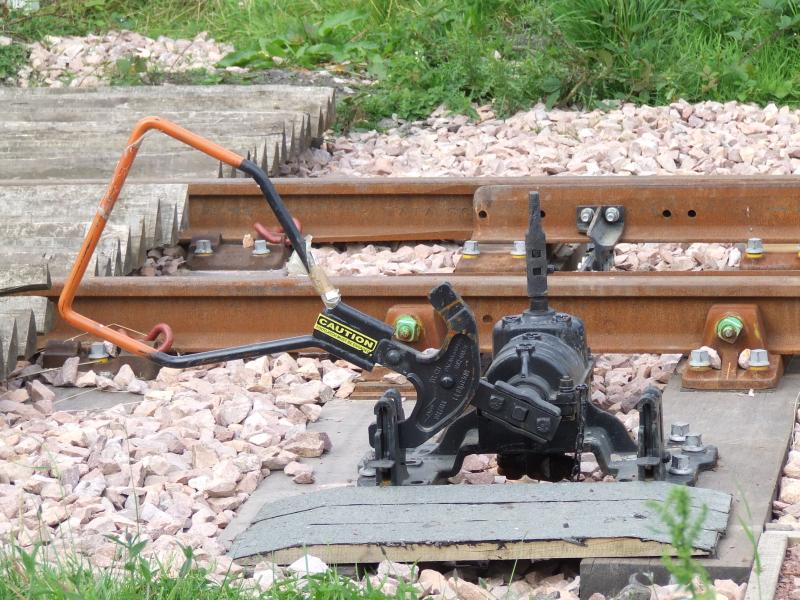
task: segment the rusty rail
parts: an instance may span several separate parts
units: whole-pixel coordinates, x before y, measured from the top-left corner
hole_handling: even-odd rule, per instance
[[[585,320],[591,347],[595,352],[684,352],[701,344],[708,308],[722,301],[757,304],[762,314],[771,353],[790,354],[800,353],[800,272],[759,271],[755,272],[673,273],[557,273],[550,278],[549,296],[553,307],[578,316]],[[76,309],[102,323],[120,322],[144,332],[150,327],[154,314],[173,325],[176,333],[175,348],[185,353],[309,333],[322,304],[307,280],[252,274],[237,274],[229,277],[119,278],[97,278],[87,280],[75,300]],[[382,320],[395,305],[426,304],[425,294],[440,280],[450,281],[471,306],[478,320],[482,350],[490,350],[492,325],[499,317],[520,312],[528,306],[525,277],[521,275],[503,275],[488,277],[452,274],[393,277],[340,277],[333,280],[349,304]],[[65,339],[77,333],[60,320],[48,338]],[[57,297],[64,283],[57,281],[47,295]]]
[[[387,241],[395,240],[474,239],[490,241],[521,239],[526,227],[527,194],[532,190],[540,191],[544,227],[550,244],[587,241],[576,229],[575,212],[579,205],[614,204],[626,206],[626,224],[622,242],[735,242],[758,236],[768,243],[798,243],[800,235],[800,180],[796,177],[696,177],[567,177],[428,179],[279,179],[274,182],[292,214],[299,219],[318,242]],[[187,239],[208,232],[221,232],[226,239],[238,240],[251,229],[253,220],[272,226],[276,225],[256,186],[246,181],[229,180],[189,184],[189,229],[182,234]]]

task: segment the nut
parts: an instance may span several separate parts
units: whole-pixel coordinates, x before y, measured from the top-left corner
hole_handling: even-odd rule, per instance
[[[463,257],[472,257],[476,256],[480,254],[479,242],[475,240],[468,240],[464,242],[463,251]]]
[[[686,422],[676,422],[671,424],[671,429],[669,437],[669,440],[675,442],[685,442],[686,436],[690,430],[690,425]]]
[[[614,223],[620,220],[621,214],[619,209],[615,207],[609,207],[605,209],[604,214],[605,219],[610,223]]]

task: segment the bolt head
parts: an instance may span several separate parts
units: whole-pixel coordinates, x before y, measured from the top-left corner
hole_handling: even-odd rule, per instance
[[[689,423],[685,422],[676,422],[671,424],[671,429],[669,439],[674,442],[683,442],[690,431],[690,427]]]
[[[511,414],[511,418],[517,421],[524,421],[527,417],[529,410],[528,408],[523,406],[518,405],[512,408]]]
[[[326,307],[330,309],[334,308],[338,305],[341,300],[341,295],[338,289],[331,289],[324,292],[321,299]]]
[[[717,337],[726,342],[731,343],[735,342],[744,328],[744,322],[738,315],[729,315],[720,319],[715,325]]]
[[[749,366],[756,369],[768,367],[770,366],[768,350],[764,349],[752,349],[750,355]]]
[[[586,207],[580,211],[579,216],[580,221],[587,224],[591,222],[591,221],[594,216],[594,209]]]
[[[479,242],[476,240],[468,240],[464,242],[463,251],[463,255],[468,256],[476,256],[480,254]]]
[[[101,360],[108,359],[109,355],[107,351],[103,342],[92,342],[89,349],[88,358],[91,360]]]
[[[402,314],[396,318],[394,322],[395,336],[402,341],[411,342],[417,341],[419,339],[421,332],[421,326],[415,317],[409,314]]]
[[[205,256],[213,254],[213,248],[210,240],[206,239],[200,239],[196,241],[194,254],[200,256]]]
[[[764,253],[763,240],[760,238],[750,238],[747,242],[745,254],[758,256]]]
[[[669,472],[676,475],[688,475],[692,473],[689,457],[679,453],[671,454],[671,458]]]
[[[255,240],[254,244],[254,248],[251,255],[258,256],[262,256],[269,255],[271,252],[267,246],[266,240],[258,239],[260,240]]]
[[[450,389],[454,386],[455,382],[452,376],[446,375],[441,378],[439,382],[442,388],[446,389]]]
[[[502,409],[505,403],[505,398],[498,396],[491,396],[489,401],[489,405],[491,409],[496,411]]]
[[[689,359],[689,366],[692,368],[710,368],[711,364],[710,356],[706,350],[701,349],[697,349],[691,351]]]
[[[696,433],[687,433],[683,446],[683,452],[701,452],[705,450],[702,440],[702,434]]]
[[[606,220],[610,223],[614,223],[620,220],[621,214],[618,208],[614,207],[609,207],[605,209],[604,216]]]

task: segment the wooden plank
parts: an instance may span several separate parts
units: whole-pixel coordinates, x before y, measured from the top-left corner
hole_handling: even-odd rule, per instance
[[[39,252],[32,251],[12,252],[5,251],[0,254],[0,261],[6,264],[13,265],[30,265],[43,264],[47,265],[52,280],[53,279],[66,277],[74,263],[76,257],[78,253],[77,249],[69,252],[55,251],[52,249],[43,249]],[[95,254],[90,260],[87,270],[87,275],[92,276],[96,275],[96,263],[97,255]]]
[[[3,223],[0,227],[0,252],[7,251],[12,253],[42,250],[51,250],[58,253],[77,253],[83,242],[89,226],[89,222],[23,222]],[[108,223],[104,230],[95,252],[98,256],[111,262],[112,268],[111,275],[121,275],[132,270],[132,237],[129,225],[112,224]]]
[[[699,392],[680,389],[680,376],[674,376],[664,393],[664,426],[668,430],[671,422],[688,421],[693,430],[703,434],[703,442],[718,446],[720,456],[719,464],[715,470],[700,474],[699,485],[731,494],[734,499],[729,529],[719,543],[716,556],[701,561],[714,578],[734,578],[738,582],[746,581],[750,574],[755,550],[747,535],[747,529],[759,536],[772,513],[772,502],[793,430],[800,378],[793,360],[776,390],[755,391],[753,396],[740,392]],[[666,583],[668,575],[656,562],[640,560],[590,559],[581,563],[581,595],[587,597],[593,593],[616,594],[626,584],[630,573],[652,571],[658,583]]]
[[[385,488],[341,488],[284,500],[265,506],[249,529],[235,540],[233,554],[235,558],[263,555],[282,562],[293,560],[307,552],[340,562],[379,562],[387,551],[403,561],[414,555],[416,561],[469,559],[477,555],[497,558],[598,556],[601,551],[627,556],[650,556],[662,553],[670,535],[660,527],[653,503],[665,499],[672,484],[634,482],[613,484],[582,483],[481,486],[437,486]],[[705,503],[712,507],[697,544],[698,551],[711,552],[727,523],[730,495],[709,490],[690,489],[695,512]]]
[[[148,89],[130,88],[106,88],[76,91],[0,90],[0,101],[5,109],[0,128],[0,179],[88,177],[108,178],[135,122],[149,114],[158,114],[254,160],[263,159],[271,174],[276,174],[287,157],[295,156],[308,147],[313,136],[320,137],[333,118],[335,91],[330,88],[262,85],[258,86],[220,86],[212,90],[191,86],[171,86]],[[144,144],[131,173],[132,178],[149,177],[215,176],[217,169],[216,162],[168,137],[155,134],[157,145]],[[80,139],[84,152],[76,153],[69,140]],[[42,148],[46,148],[48,161],[41,161]]]
[[[15,317],[11,316],[0,317],[0,374],[1,372],[4,380],[16,367],[18,350],[18,346]]]
[[[124,148],[126,140],[100,137],[85,140],[84,152],[76,154],[69,144],[48,143],[48,160],[42,161],[37,144],[20,143],[15,154],[0,153],[0,179],[66,179],[74,177],[109,180]],[[142,146],[130,171],[129,180],[152,178],[175,179],[179,177],[216,177],[219,165],[215,159],[166,136],[149,138]],[[267,140],[270,146],[283,144],[283,135],[274,134],[264,135],[243,135],[237,136],[211,135],[214,142],[244,157],[249,152],[259,152]],[[272,168],[270,174],[277,174]]]
[[[409,563],[430,562],[453,562],[498,560],[549,559],[555,557],[570,559],[616,555],[623,556],[650,556],[661,555],[670,547],[665,544],[628,538],[585,539],[578,542],[562,541],[531,541],[432,545],[412,544],[392,545],[388,546],[372,544],[342,545],[330,544],[294,549],[286,549],[236,559],[237,563],[252,566],[263,560],[281,564],[288,564],[308,554],[318,557],[328,564],[361,564],[376,563],[386,560]]]
[[[476,486],[428,486],[424,487],[406,486],[383,489],[377,493],[369,492],[370,488],[349,487],[336,490],[333,499],[342,505],[381,506],[390,502],[394,505],[418,506],[424,500],[425,505],[441,505],[447,507],[485,503],[492,505],[498,503],[551,503],[640,501],[645,502],[662,500],[673,486],[664,482],[653,482],[645,484],[636,482],[617,485],[601,485],[593,483],[569,484],[546,484],[531,486],[513,484],[490,487],[492,493],[475,492]],[[264,505],[253,522],[301,513],[326,507],[333,500],[325,493],[317,493]],[[691,492],[692,507],[698,508],[704,505],[709,508],[710,513],[729,513],[731,500],[730,495],[703,488],[693,488]]]
[[[100,200],[106,191],[107,183],[63,184],[37,181],[18,185],[0,184],[0,205],[4,206],[5,213],[16,220],[71,220],[89,223],[94,216]],[[113,224],[128,224],[133,220],[144,219],[146,234],[145,251],[155,246],[154,241],[161,233],[160,210],[162,205],[179,205],[185,211],[188,186],[184,184],[134,184],[123,186],[109,222]]]
[[[59,91],[41,88],[21,90],[1,89],[0,94],[8,119],[39,121],[71,120],[75,121],[90,120],[122,107],[127,110],[132,123],[144,116],[170,111],[174,120],[181,122],[180,113],[201,117],[202,112],[217,113],[222,124],[226,122],[224,112],[253,114],[279,112],[303,113],[312,117],[315,138],[324,133],[317,128],[317,116],[322,112],[325,128],[333,122],[335,106],[335,89],[313,86],[268,85],[236,86],[223,85],[219,86],[160,86],[156,88],[138,87],[131,88],[63,89]],[[296,117],[284,118],[288,130]],[[76,100],[80,102],[81,110],[75,110]]]
[[[45,297],[29,296],[8,296],[4,297],[0,297],[0,313],[7,313],[15,311],[28,309],[33,311],[36,327],[37,334],[43,335],[52,330],[55,313],[55,304],[51,302]]]
[[[774,598],[789,541],[789,537],[786,533],[768,531],[761,535],[758,544],[758,554],[760,558],[761,573],[756,573],[755,566],[749,578],[745,597],[745,600],[760,600]]]
[[[16,292],[47,289],[51,287],[51,280],[49,268],[43,260],[38,263],[10,263],[4,260],[2,254],[0,254],[0,295]]]
[[[17,347],[17,358],[26,359],[35,353],[37,347],[36,326],[33,311],[29,309],[24,309],[5,312],[0,312],[0,319],[4,320],[9,319],[14,319],[16,329]]]

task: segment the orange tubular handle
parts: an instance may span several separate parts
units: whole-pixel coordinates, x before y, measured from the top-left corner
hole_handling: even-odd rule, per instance
[[[107,191],[101,201],[79,253],[63,288],[58,305],[60,316],[69,324],[77,329],[111,342],[124,349],[137,355],[146,356],[163,349],[169,349],[172,343],[171,329],[163,323],[156,326],[145,339],[154,340],[160,332],[165,335],[165,342],[157,349],[101,324],[73,310],[73,302],[75,295],[133,163],[144,136],[149,130],[157,130],[235,168],[239,168],[245,159],[233,152],[166,120],[156,117],[147,117],[138,122],[130,136],[126,147],[117,165]]]

